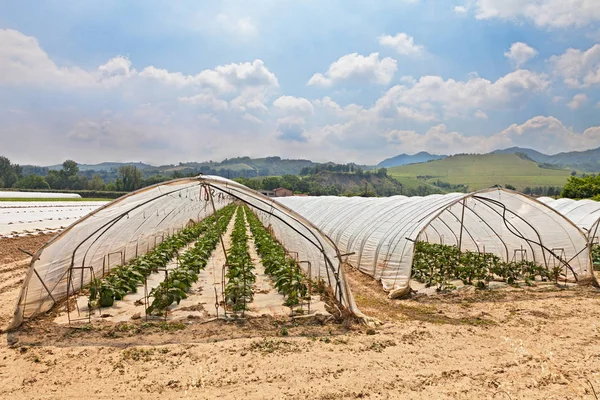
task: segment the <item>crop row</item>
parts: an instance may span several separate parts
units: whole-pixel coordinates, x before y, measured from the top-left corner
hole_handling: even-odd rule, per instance
[[[227,282],[225,290],[225,296],[227,305],[234,311],[240,311],[247,310],[247,304],[253,301],[253,290],[252,285],[256,281],[256,277],[253,272],[254,266],[248,251],[248,240],[245,213],[246,207],[238,209],[233,230],[231,237],[231,247],[228,252],[228,261]]]
[[[205,231],[204,235],[197,240],[194,246],[179,258],[179,266],[169,272],[168,277],[150,292],[150,297],[153,297],[153,301],[146,311],[147,315],[156,314],[162,314],[174,303],[179,304],[181,300],[187,298],[187,293],[191,287],[198,279],[198,275],[206,266],[211,255],[218,245],[221,236],[226,230],[236,208],[232,205],[226,207],[220,211],[217,219]]]
[[[479,287],[485,287],[487,282],[494,279],[502,280],[514,285],[519,279],[530,285],[538,278],[544,281],[552,280],[557,282],[563,270],[563,265],[558,265],[549,269],[527,260],[520,261],[504,262],[496,255],[468,251],[462,252],[455,246],[451,246],[424,242],[416,242],[412,271],[412,278],[429,286],[437,285],[439,290],[453,288],[449,281],[454,279],[461,280],[466,285],[475,285]]]
[[[600,245],[598,244],[594,244],[591,249],[591,253],[594,267],[595,270],[600,271]]]
[[[94,280],[90,286],[89,307],[99,306],[106,307],[112,306],[115,300],[120,300],[129,293],[135,293],[139,286],[143,284],[146,277],[151,274],[165,268],[181,248],[196,240],[214,225],[217,220],[222,216],[233,211],[233,206],[227,206],[201,222],[185,229],[178,233],[166,239],[149,252],[130,261],[126,264],[113,269],[109,274],[100,279]]]
[[[275,288],[286,297],[285,305],[292,307],[299,304],[301,300],[308,295],[308,289],[306,284],[306,280],[297,262],[286,256],[286,252],[283,246],[274,238],[271,235],[254,214],[248,211],[247,216],[251,231],[254,239],[257,252],[261,257],[265,272],[273,278]]]

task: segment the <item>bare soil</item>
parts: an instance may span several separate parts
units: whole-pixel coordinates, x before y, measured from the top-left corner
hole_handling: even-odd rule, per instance
[[[0,350],[0,398],[23,399],[102,398],[111,399],[213,399],[356,399],[595,399],[592,387],[600,394],[600,292],[592,287],[557,288],[553,285],[480,291],[467,289],[445,294],[401,300],[389,300],[378,283],[356,271],[348,270],[348,278],[360,309],[384,323],[376,328],[355,324],[326,322],[322,316],[303,319],[268,317],[200,323],[193,319],[169,322],[132,321],[125,323],[100,322],[75,328],[53,324],[51,315],[30,321],[17,331],[5,334]],[[0,293],[1,321],[8,321],[19,287]],[[5,285],[15,273],[8,264],[18,260],[5,257],[4,239],[0,244],[0,284]],[[12,238],[11,246],[33,248],[32,238]]]

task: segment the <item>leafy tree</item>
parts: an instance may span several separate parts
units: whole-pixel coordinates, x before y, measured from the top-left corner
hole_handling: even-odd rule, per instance
[[[134,166],[129,165],[127,166],[121,166],[119,169],[119,179],[116,181],[119,182],[120,180],[120,189],[126,191],[133,191],[138,189],[142,187],[142,173]],[[117,187],[119,187],[119,184],[117,182]]]
[[[267,177],[263,179],[262,185],[265,190],[272,190],[282,186],[280,177]]]
[[[17,188],[28,189],[50,189],[50,186],[42,176],[36,175],[30,175],[20,178],[13,186]]]
[[[12,164],[8,158],[0,156],[0,187],[12,187],[17,181],[20,177],[22,173],[20,166]]]
[[[88,184],[88,189],[93,190],[100,191],[105,190],[106,186],[106,185],[102,179],[99,175],[95,174]]]
[[[75,161],[71,160],[67,160],[63,162],[62,166],[63,166],[62,170],[63,176],[69,177],[77,175],[79,173],[79,169],[78,165]]]
[[[516,190],[516,187],[510,184],[505,184],[505,188],[511,190]]]

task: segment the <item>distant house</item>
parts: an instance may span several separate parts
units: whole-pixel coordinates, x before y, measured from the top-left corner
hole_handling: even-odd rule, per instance
[[[274,194],[275,192],[275,197],[286,197],[293,196],[293,191],[285,188],[280,187],[273,190]]]
[[[272,190],[261,190],[260,193],[268,197],[286,197],[293,196],[293,192],[291,190],[284,188],[280,187],[270,191]]]
[[[261,190],[260,193],[268,197],[276,197],[275,192],[273,191],[265,190]]]

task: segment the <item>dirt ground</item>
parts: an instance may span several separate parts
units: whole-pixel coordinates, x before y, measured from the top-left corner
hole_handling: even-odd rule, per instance
[[[99,323],[74,328],[52,324],[50,316],[31,321],[17,331],[6,334],[0,348],[0,398],[23,399],[96,398],[125,399],[247,399],[356,399],[595,399],[593,387],[600,396],[600,291],[591,287],[573,287],[564,289],[548,286],[490,291],[461,290],[449,294],[389,301],[377,283],[357,272],[349,270],[348,276],[359,306],[367,314],[379,319],[384,324],[374,329],[363,325],[327,322],[322,319],[256,318],[231,322],[217,321],[200,324],[193,320],[169,323],[136,321],[121,324]],[[50,237],[35,236],[0,240],[0,322],[5,325],[11,314],[28,261],[15,247],[33,250]]]

